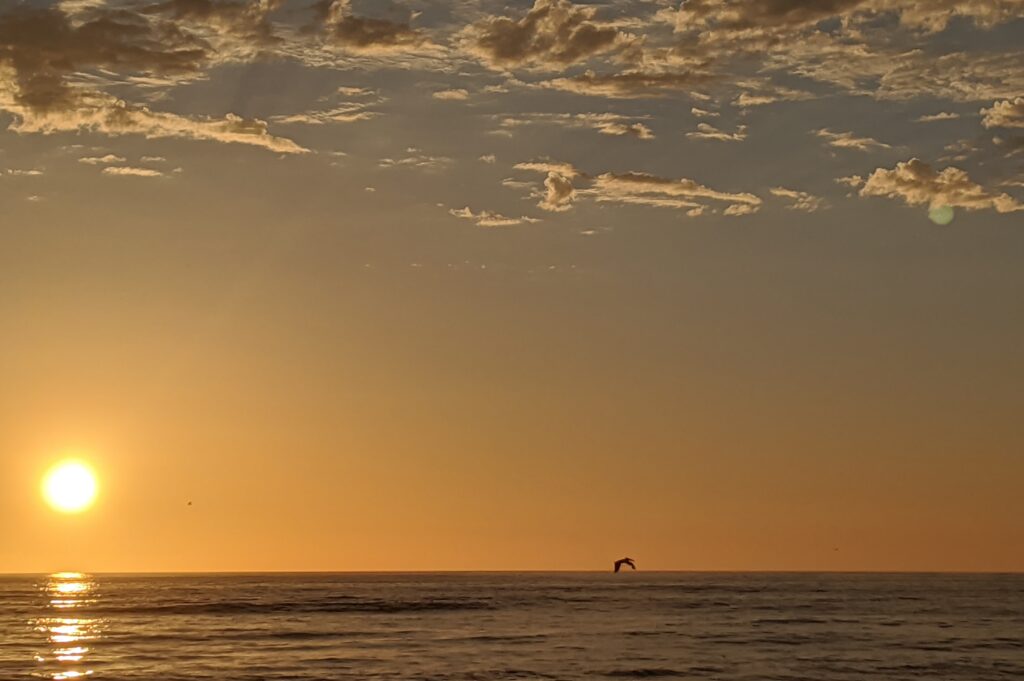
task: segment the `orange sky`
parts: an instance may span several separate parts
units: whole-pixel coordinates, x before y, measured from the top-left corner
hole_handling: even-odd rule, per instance
[[[760,3],[597,2],[591,9],[563,0],[465,3],[464,12],[436,0],[337,3],[321,17],[305,3],[263,3],[208,19],[139,0],[56,4],[42,1],[0,7],[0,548],[0,571],[603,569],[625,554],[647,570],[1024,570],[1024,313],[1023,50],[1024,8],[982,3],[860,2],[810,4]],[[98,504],[80,517],[57,515],[39,497],[39,478],[68,453],[90,459],[102,478]]]
[[[1012,364],[993,367],[975,353],[978,332],[964,331],[919,350],[875,334],[877,317],[840,324],[827,315],[793,310],[773,292],[743,291],[765,314],[738,317],[710,312],[699,325],[687,296],[658,301],[644,285],[565,282],[464,289],[458,278],[420,278],[418,287],[390,287],[372,275],[332,302],[330,320],[271,298],[277,283],[261,285],[227,314],[206,298],[161,301],[179,285],[154,281],[123,295],[119,316],[73,331],[72,311],[40,298],[21,345],[8,348],[0,423],[3,464],[0,503],[0,565],[5,570],[158,570],[599,569],[619,554],[633,555],[649,569],[771,569],[1012,570],[1022,568],[1020,429]],[[76,517],[56,515],[38,496],[38,479],[55,457],[76,452],[91,460],[102,477],[103,493],[93,510]],[[314,301],[320,293],[310,289],[288,291],[286,296]],[[596,311],[627,291],[614,316]],[[89,309],[85,294],[65,290],[58,293]],[[366,310],[360,300],[373,289],[379,309]]]

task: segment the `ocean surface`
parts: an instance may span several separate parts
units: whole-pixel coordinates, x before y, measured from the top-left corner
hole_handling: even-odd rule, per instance
[[[572,679],[872,680],[931,679],[974,681],[1024,679],[1024,575],[897,575],[638,573],[255,574],[243,575],[57,575],[0,577],[0,680],[25,678],[290,680],[335,679],[429,679],[433,680]]]

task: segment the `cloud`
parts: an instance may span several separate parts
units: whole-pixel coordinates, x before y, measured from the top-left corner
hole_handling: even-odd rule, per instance
[[[722,214],[729,215],[738,215],[756,212],[762,203],[761,198],[749,193],[733,193],[716,190],[686,178],[678,179],[665,178],[639,172],[604,173],[596,177],[591,188],[585,191],[599,202],[625,203],[675,208],[699,208],[705,204],[699,202],[707,199],[731,204]]]
[[[845,0],[748,2],[744,0],[687,0],[676,10],[658,11],[657,20],[670,22],[675,31],[675,45],[666,51],[646,50],[645,61],[651,63],[659,59],[702,69],[722,77],[748,72],[746,65],[753,62],[767,78],[800,76],[827,83],[858,94],[868,94],[880,99],[908,99],[918,97],[940,97],[964,102],[1018,95],[1022,90],[1024,55],[1020,50],[942,54],[933,49],[916,49],[958,17],[985,29],[1024,17],[1024,3],[1014,0]],[[734,104],[748,107],[796,97],[792,94],[742,93]]]
[[[960,117],[959,113],[945,112],[939,112],[939,113],[927,115],[923,115],[914,120],[916,122],[923,123],[959,119]]]
[[[762,204],[761,198],[746,192],[735,193],[719,191],[686,178],[680,179],[665,178],[642,172],[627,172],[623,173],[605,172],[595,177],[582,173],[570,164],[552,161],[537,161],[515,164],[516,169],[546,174],[543,194],[533,191],[532,195],[541,199],[538,205],[546,210],[559,212],[567,210],[581,199],[591,199],[600,203],[612,203],[680,209],[686,209],[689,216],[697,216],[711,210],[703,201],[718,201],[731,204],[722,214],[737,215],[757,212]],[[534,184],[505,180],[503,185],[518,189],[534,189]],[[574,185],[573,179],[588,185],[583,188]]]
[[[187,26],[197,33],[211,33],[217,39],[219,51],[233,51],[240,48],[244,50],[269,46],[279,43],[281,39],[274,34],[274,30],[268,16],[273,10],[283,4],[283,0],[165,0],[151,4],[143,4],[140,13],[151,15],[159,14],[173,21],[180,26]],[[230,37],[236,38],[232,45],[227,44]]]
[[[334,94],[346,97],[351,97],[363,101],[341,101],[329,108],[323,109],[316,109],[294,114],[273,116],[270,120],[282,124],[296,124],[319,125],[334,123],[349,123],[373,119],[381,115],[378,111],[374,111],[370,107],[374,105],[384,103],[386,98],[379,96],[376,91],[363,88],[342,86],[337,88]],[[328,99],[323,97],[321,101]]]
[[[264,121],[256,119],[245,119],[230,113],[223,118],[203,117],[191,118],[170,113],[154,111],[145,106],[132,105],[105,94],[94,92],[81,93],[68,107],[37,110],[22,106],[0,95],[0,108],[13,113],[16,117],[9,129],[20,134],[34,133],[49,134],[62,132],[87,131],[111,135],[141,135],[147,138],[178,138],[250,145],[281,153],[291,154],[308,152],[292,140],[270,134]]]
[[[368,110],[364,104],[358,103],[347,103],[332,109],[324,110],[314,110],[296,114],[275,116],[270,119],[274,122],[281,124],[297,124],[320,125],[331,123],[348,123],[369,120],[381,114],[375,111]]]
[[[151,20],[133,12],[102,9],[91,10],[87,19],[74,23],[62,12],[54,8],[43,9],[17,5],[0,14],[0,64],[10,69],[4,87],[17,105],[32,111],[47,112],[72,108],[78,98],[68,81],[69,75],[89,69],[107,69],[149,74],[170,75],[196,74],[208,58],[208,48],[201,40],[167,22]]]
[[[980,113],[984,116],[982,122],[985,128],[1024,128],[1024,97],[1019,97],[1011,101],[1010,100],[995,102],[991,108],[983,108]]]
[[[504,178],[501,182],[501,186],[517,190],[531,190],[537,187],[535,182],[517,180],[513,178]]]
[[[575,167],[568,163],[541,160],[543,161],[524,162],[515,164],[514,169],[544,173],[556,173],[564,177],[571,178],[575,177],[580,174]]]
[[[815,212],[827,208],[828,204],[823,198],[815,196],[806,192],[780,187],[775,187],[770,189],[770,193],[774,196],[782,198],[789,199],[790,203],[786,206],[788,209],[806,212]]]
[[[549,172],[544,181],[546,192],[542,200],[538,203],[539,207],[547,211],[558,212],[569,210],[576,197],[576,193],[570,178],[555,172]]]
[[[435,48],[423,32],[411,27],[408,21],[396,21],[389,19],[358,16],[352,13],[351,0],[321,0],[313,6],[322,17],[323,27],[329,40],[334,44],[349,52],[367,54],[377,54],[419,50],[423,48]]]
[[[575,76],[558,78],[540,82],[541,87],[580,94],[610,98],[630,99],[658,98],[673,93],[694,96],[693,89],[697,86],[706,83],[713,78],[710,73],[696,69],[691,70],[669,71],[631,70],[618,73],[600,75],[590,70]]]
[[[691,114],[697,117],[719,117],[721,113],[706,110],[696,107],[691,107]]]
[[[1024,136],[1018,136],[1012,135],[1007,137],[995,136],[992,140],[993,144],[997,147],[1004,158],[1009,158],[1024,153]]]
[[[742,109],[767,105],[783,101],[803,101],[814,99],[815,95],[810,92],[777,86],[767,86],[760,84],[763,89],[760,93],[742,92],[732,103]]]
[[[342,96],[349,97],[364,97],[375,96],[377,95],[377,91],[373,89],[353,86],[340,86],[336,88],[336,93]]]
[[[980,151],[973,140],[962,139],[944,146],[944,151],[948,152],[938,160],[942,162],[960,162],[965,160],[970,156]]]
[[[525,223],[535,223],[541,220],[525,216],[517,218],[507,217],[498,213],[486,210],[475,212],[468,207],[459,209],[450,209],[448,212],[452,215],[460,218],[474,221],[477,226],[484,227],[496,227],[513,226]]]
[[[459,88],[460,89],[451,89],[433,92],[432,96],[434,99],[443,100],[467,100],[469,96],[468,90]]]
[[[878,141],[868,137],[857,137],[851,132],[834,132],[826,128],[823,128],[812,132],[817,136],[826,140],[827,145],[832,147],[846,149],[853,149],[861,151],[870,151],[873,149],[890,149],[890,145]]]
[[[953,17],[968,18],[978,25],[988,27],[1023,16],[1024,12],[1017,0],[820,0],[813,2],[802,0],[773,0],[769,2],[747,2],[743,0],[686,0],[677,12],[666,15],[674,21],[676,32],[705,50],[732,44],[734,49],[752,52],[785,45],[802,34],[819,30],[822,22],[832,19],[856,29],[878,19],[879,14],[894,15],[903,27],[926,32],[943,31]]]
[[[568,128],[586,128],[595,130],[602,134],[614,136],[627,136],[643,140],[654,139],[653,131],[644,123],[621,115],[610,113],[581,113],[575,114],[523,113],[512,116],[505,116],[500,123],[502,130],[511,133],[511,129],[532,124],[544,124],[557,125]]]
[[[490,16],[465,29],[460,38],[462,48],[493,69],[508,69],[520,67],[555,69],[581,62],[595,55],[613,50],[625,50],[637,40],[614,26],[595,21],[596,8],[576,5],[568,0],[535,0],[533,7],[519,19],[502,16]]]
[[[693,139],[706,139],[720,141],[733,141],[737,142],[745,140],[747,136],[746,132],[747,126],[741,124],[736,131],[731,133],[722,131],[707,123],[702,122],[697,125],[697,131],[693,131],[686,133],[687,137]]]
[[[948,207],[978,210],[992,209],[1000,213],[1006,213],[1024,210],[1024,205],[1005,193],[996,193],[988,190],[971,180],[966,172],[956,167],[948,167],[938,172],[925,162],[914,158],[908,161],[899,163],[892,169],[878,168],[869,176],[860,190],[861,197],[878,196],[901,199],[910,206],[927,205],[931,210]]]
[[[101,157],[83,157],[78,159],[78,162],[86,164],[95,165],[117,163],[121,163],[127,160],[123,157],[117,156],[113,154],[108,154]]]
[[[109,166],[102,169],[102,173],[106,175],[117,176],[127,176],[151,178],[162,177],[164,174],[160,171],[154,169],[126,166]]]
[[[729,206],[723,211],[723,215],[728,216],[741,216],[757,213],[760,207],[748,204],[734,204]]]
[[[36,169],[15,169],[7,168],[7,174],[11,176],[32,177],[40,176],[44,174],[43,171]]]
[[[477,159],[485,163],[492,164],[496,163],[496,156],[493,154],[486,154],[482,155]]]
[[[22,134],[88,131],[111,135],[138,134],[151,138],[170,137],[248,144],[283,153],[298,153],[307,151],[292,141],[271,135],[262,121],[244,119],[229,113],[225,118],[189,117],[156,111],[141,105],[134,105],[100,91],[83,87],[82,82],[103,82],[101,74],[83,79],[83,73],[120,73],[131,79],[169,84],[200,77],[202,68],[208,64],[213,50],[208,42],[180,26],[180,21],[198,11],[220,12],[200,0],[190,3],[172,1],[147,6],[144,11],[133,11],[130,6],[116,8],[82,6],[74,21],[56,8],[40,9],[20,5],[0,14],[0,109],[14,116],[9,129]]]
[[[419,149],[410,148],[405,151],[411,155],[401,158],[383,158],[378,161],[378,166],[382,168],[411,168],[428,171],[438,171],[449,166],[454,162],[452,158],[441,156],[432,156],[419,153]]]

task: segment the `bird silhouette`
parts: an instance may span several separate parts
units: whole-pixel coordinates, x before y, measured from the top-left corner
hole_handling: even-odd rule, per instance
[[[636,566],[633,559],[627,557],[615,561],[614,566],[614,572],[618,573],[624,564],[630,566],[634,570],[636,570]]]

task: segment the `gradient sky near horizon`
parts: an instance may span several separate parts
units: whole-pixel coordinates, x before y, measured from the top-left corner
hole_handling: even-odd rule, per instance
[[[803,570],[1024,570],[1024,4],[1015,0],[691,0],[525,1],[458,0],[7,0],[0,10],[0,571],[604,569],[624,554],[646,569]],[[101,475],[102,496],[87,514],[58,516],[39,497],[39,479],[55,459],[85,456]]]

